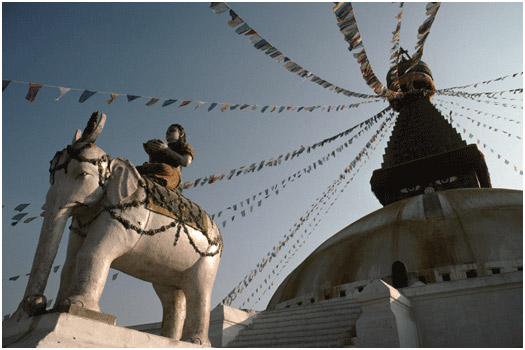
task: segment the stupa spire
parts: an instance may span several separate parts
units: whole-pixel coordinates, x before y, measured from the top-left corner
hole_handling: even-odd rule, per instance
[[[397,68],[392,68],[387,75],[388,89],[404,92],[401,96],[390,100],[390,105],[399,115],[383,157],[383,162],[380,169],[375,170],[370,181],[373,192],[384,206],[406,198],[421,194],[455,188],[468,188],[491,187],[490,178],[484,157],[475,144],[468,145],[430,101],[436,90],[431,72],[427,64],[421,61],[415,64],[405,51],[407,57],[403,57]]]

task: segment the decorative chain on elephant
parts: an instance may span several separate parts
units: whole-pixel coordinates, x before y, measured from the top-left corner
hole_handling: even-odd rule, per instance
[[[27,287],[19,307],[6,323],[15,323],[25,318],[47,312],[47,299],[43,295],[67,219],[72,216],[66,260],[63,265],[59,289],[53,312],[64,305],[73,304],[96,311],[100,311],[99,302],[109,271],[110,267],[152,283],[163,307],[162,329],[161,335],[209,346],[208,332],[212,289],[222,253],[223,242],[218,227],[200,207],[177,192],[162,188],[147,178],[142,178],[131,162],[121,158],[114,159],[94,144],[105,123],[106,117],[95,112],[91,117],[83,133],[78,129],[71,145],[56,153],[50,165],[50,187],[46,197],[44,220]]]

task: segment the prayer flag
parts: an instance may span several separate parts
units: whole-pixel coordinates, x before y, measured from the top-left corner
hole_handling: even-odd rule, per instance
[[[28,214],[26,213],[19,213],[21,214],[16,214],[12,219],[12,220],[19,221],[25,216]]]
[[[233,28],[238,25],[244,22],[241,17],[238,16],[233,19],[227,22],[228,25],[232,28]]]
[[[261,110],[261,113],[263,113],[267,110],[269,106],[268,105],[264,106]]]
[[[236,33],[240,35],[250,30],[251,28],[249,27],[247,23],[243,23],[242,25],[235,30]]]
[[[194,110],[196,110],[201,106],[204,104],[205,104],[205,102],[199,101],[198,101],[196,106],[195,106]]]
[[[221,108],[221,112],[223,112],[227,110],[227,108],[231,105],[227,104],[224,104],[224,106],[225,107]]]
[[[217,14],[221,14],[228,10],[230,8],[226,3],[222,2],[211,2],[210,7],[210,8],[213,12]]]
[[[179,100],[173,99],[169,99],[165,101],[162,105],[162,107],[165,107],[170,105],[178,101]]]
[[[30,101],[28,102],[33,102],[41,87],[42,89],[43,85],[30,83],[28,92],[26,96],[26,100]]]
[[[213,102],[208,109],[208,112],[215,108],[218,104],[214,102]]]
[[[14,276],[9,278],[10,281],[15,281],[21,276],[17,275],[19,276]]]
[[[20,204],[13,210],[21,212],[24,209],[31,204]]]
[[[36,219],[38,217],[31,217],[27,219],[23,222],[25,223],[28,223]]]
[[[230,110],[234,110],[241,105],[238,104],[236,104],[232,106],[231,105]]]
[[[193,101],[183,101],[179,107],[182,107],[187,105],[191,103]]]
[[[65,94],[71,90],[70,88],[60,87],[58,87],[59,91],[59,96],[54,100],[57,101],[62,98]]]
[[[265,45],[269,43],[264,39],[263,39],[259,41],[254,44],[254,46],[256,49],[260,49]]]
[[[110,104],[120,95],[115,93],[110,93],[110,99],[105,103]]]
[[[140,97],[141,96],[131,95],[127,95],[128,102],[130,102]]]
[[[151,106],[156,103],[161,99],[159,98],[154,98],[156,97],[152,98],[146,103],[146,106],[150,107]]]
[[[250,106],[249,104],[245,104],[239,108],[241,109],[239,110],[242,110]]]
[[[4,91],[11,82],[10,80],[5,80],[4,78],[3,82],[3,86],[2,91]]]
[[[55,273],[59,270],[60,266],[61,265],[58,265],[53,268],[53,272]]]
[[[82,103],[84,102],[95,94],[96,94],[96,91],[93,91],[85,90],[82,94],[79,99],[79,102]]]

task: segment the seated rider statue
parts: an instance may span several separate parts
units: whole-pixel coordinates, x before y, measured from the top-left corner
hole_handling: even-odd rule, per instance
[[[146,176],[165,187],[175,191],[181,183],[181,173],[180,166],[186,167],[190,165],[194,157],[194,152],[192,146],[186,142],[186,137],[184,129],[180,124],[173,124],[166,130],[166,136],[167,144],[163,141],[159,139],[150,140],[143,145],[146,152],[149,156],[149,162],[145,162],[142,166],[138,166],[137,169],[141,175]]]

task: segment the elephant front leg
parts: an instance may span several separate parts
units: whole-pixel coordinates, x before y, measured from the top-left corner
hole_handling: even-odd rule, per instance
[[[163,312],[161,336],[172,338],[178,341],[181,337],[182,331],[186,314],[186,303],[185,296],[182,290],[173,286],[169,286],[156,284],[153,284],[153,288],[161,300]]]
[[[78,254],[76,262],[76,271],[68,299],[69,303],[74,304],[96,311],[100,311],[99,303],[109,271],[112,262],[123,254],[132,249],[138,240],[140,236],[134,232],[129,233],[117,222],[113,220],[107,220],[110,215],[101,215],[90,229],[83,245]]]
[[[67,297],[70,293],[71,287],[75,272],[77,255],[84,242],[85,237],[80,236],[77,232],[71,231],[70,233],[67,250],[66,258],[62,269],[59,288],[57,295],[55,304],[54,308],[61,304]]]

